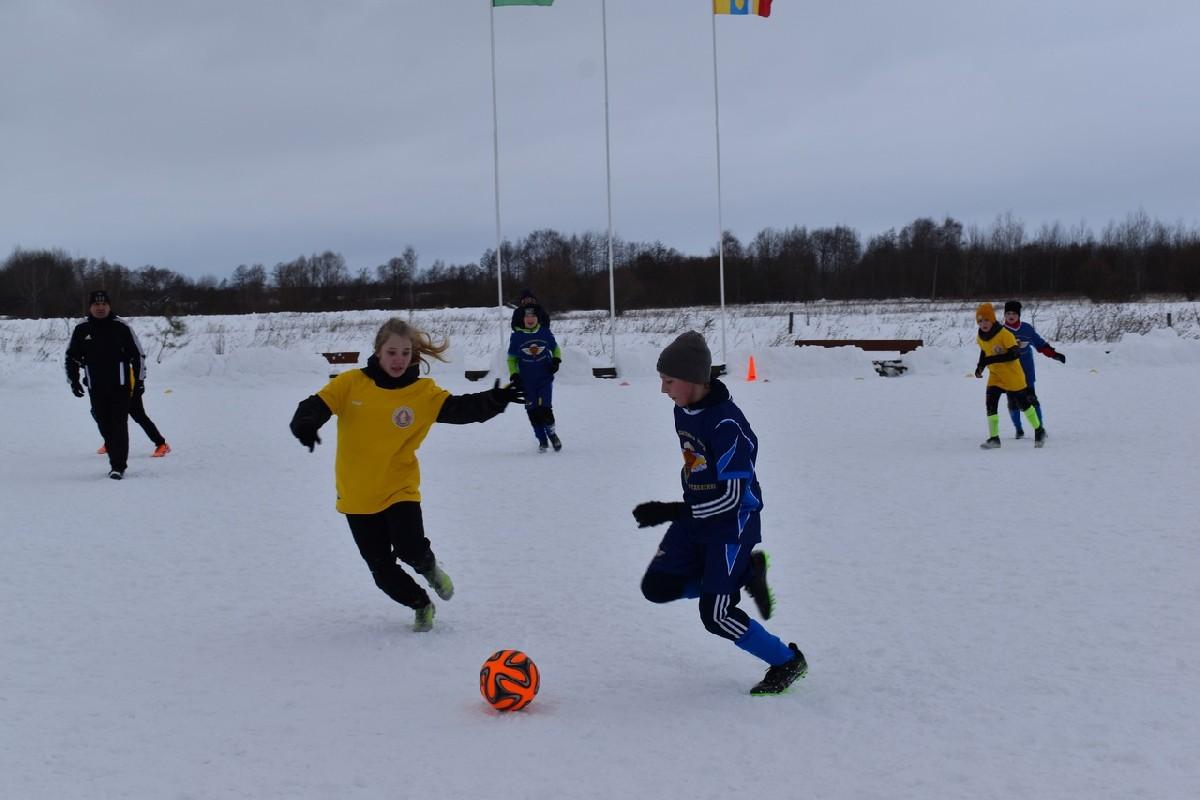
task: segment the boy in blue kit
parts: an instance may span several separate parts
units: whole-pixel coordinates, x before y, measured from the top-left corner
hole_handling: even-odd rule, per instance
[[[551,445],[556,452],[562,450],[562,443],[556,432],[552,403],[552,392],[554,376],[561,363],[561,351],[552,333],[540,321],[540,307],[536,305],[525,305],[522,316],[522,326],[514,329],[510,337],[508,352],[508,366],[512,381],[522,387],[526,400],[525,405],[528,417],[538,444],[538,452],[545,453]]]
[[[764,552],[751,549],[761,541],[759,513],[763,504],[754,466],[758,448],[757,438],[722,382],[711,377],[711,354],[701,334],[690,330],[676,338],[661,354],[657,363],[662,391],[675,402],[674,417],[683,457],[683,502],[645,502],[634,508],[633,514],[640,527],[671,523],[642,579],[642,593],[651,602],[664,603],[684,598],[698,598],[702,621],[707,631],[730,641],[770,665],[764,678],[750,690],[753,695],[781,694],[808,670],[805,657],[794,643],[786,644],[736,606],[743,586],[752,597],[763,619],[770,619],[775,601],[766,581],[768,558]]]
[[[1020,348],[1019,360],[1025,375],[1028,388],[1035,398],[1034,407],[1044,430],[1044,417],[1040,401],[1035,389],[1035,375],[1034,350],[1065,365],[1067,356],[1058,352],[1040,336],[1033,326],[1020,320],[1022,305],[1019,301],[1012,300],[1005,303],[1004,310],[1004,327],[1014,334]],[[1011,395],[1008,399],[1008,408],[1016,433],[1015,438],[1020,439],[1025,436],[1021,421],[1022,412]]]

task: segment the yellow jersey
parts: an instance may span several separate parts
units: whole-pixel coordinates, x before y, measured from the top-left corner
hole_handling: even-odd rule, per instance
[[[338,436],[335,461],[336,509],[345,514],[375,514],[400,501],[420,501],[420,471],[416,453],[450,394],[429,378],[421,378],[401,388],[382,389],[360,369],[339,374],[316,394],[338,418],[337,428]]]
[[[1018,391],[1027,387],[1027,382],[1018,357],[1012,360],[988,364],[988,386],[996,386],[1006,391]],[[996,334],[987,339],[981,334],[977,334],[977,342],[986,357],[1001,355],[1018,345],[1016,338],[1008,329],[993,322],[993,330],[997,330]]]

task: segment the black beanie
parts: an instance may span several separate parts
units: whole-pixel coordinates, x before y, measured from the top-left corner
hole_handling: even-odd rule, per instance
[[[1004,310],[1005,313],[1014,312],[1020,317],[1022,305],[1019,301],[1011,300],[1005,303]]]
[[[105,290],[97,290],[90,293],[89,300],[89,305],[97,303],[108,303],[110,302],[108,294]]]
[[[657,361],[657,371],[663,375],[697,384],[708,384],[711,380],[711,354],[702,335],[694,331],[689,331],[680,335],[664,349]]]

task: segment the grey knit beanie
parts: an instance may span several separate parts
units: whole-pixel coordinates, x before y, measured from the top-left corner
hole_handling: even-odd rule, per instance
[[[711,380],[711,354],[702,335],[694,331],[689,331],[680,335],[664,349],[657,361],[657,371],[663,375],[697,384],[708,384]]]

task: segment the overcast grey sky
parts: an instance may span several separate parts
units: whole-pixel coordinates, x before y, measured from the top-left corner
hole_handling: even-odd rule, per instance
[[[454,264],[475,261],[495,242],[488,0],[0,0],[0,259],[15,248],[62,248],[72,255],[110,259],[133,269],[150,263],[190,275],[228,277],[239,264],[272,264],[327,249],[343,253],[351,269],[373,268],[412,243],[424,268],[438,257]],[[1200,3],[1196,0],[775,0],[770,19],[717,17],[724,224],[746,242],[764,227],[850,225],[866,237],[925,215],[986,226],[1008,212],[1034,230],[1046,221],[1101,228],[1140,209],[1161,221],[1200,226]],[[660,241],[688,253],[708,253],[717,238],[712,46],[709,0],[607,0],[614,231],[625,240]],[[495,9],[502,222],[507,239],[549,226],[566,233],[606,230],[601,0],[558,0],[553,7]]]

